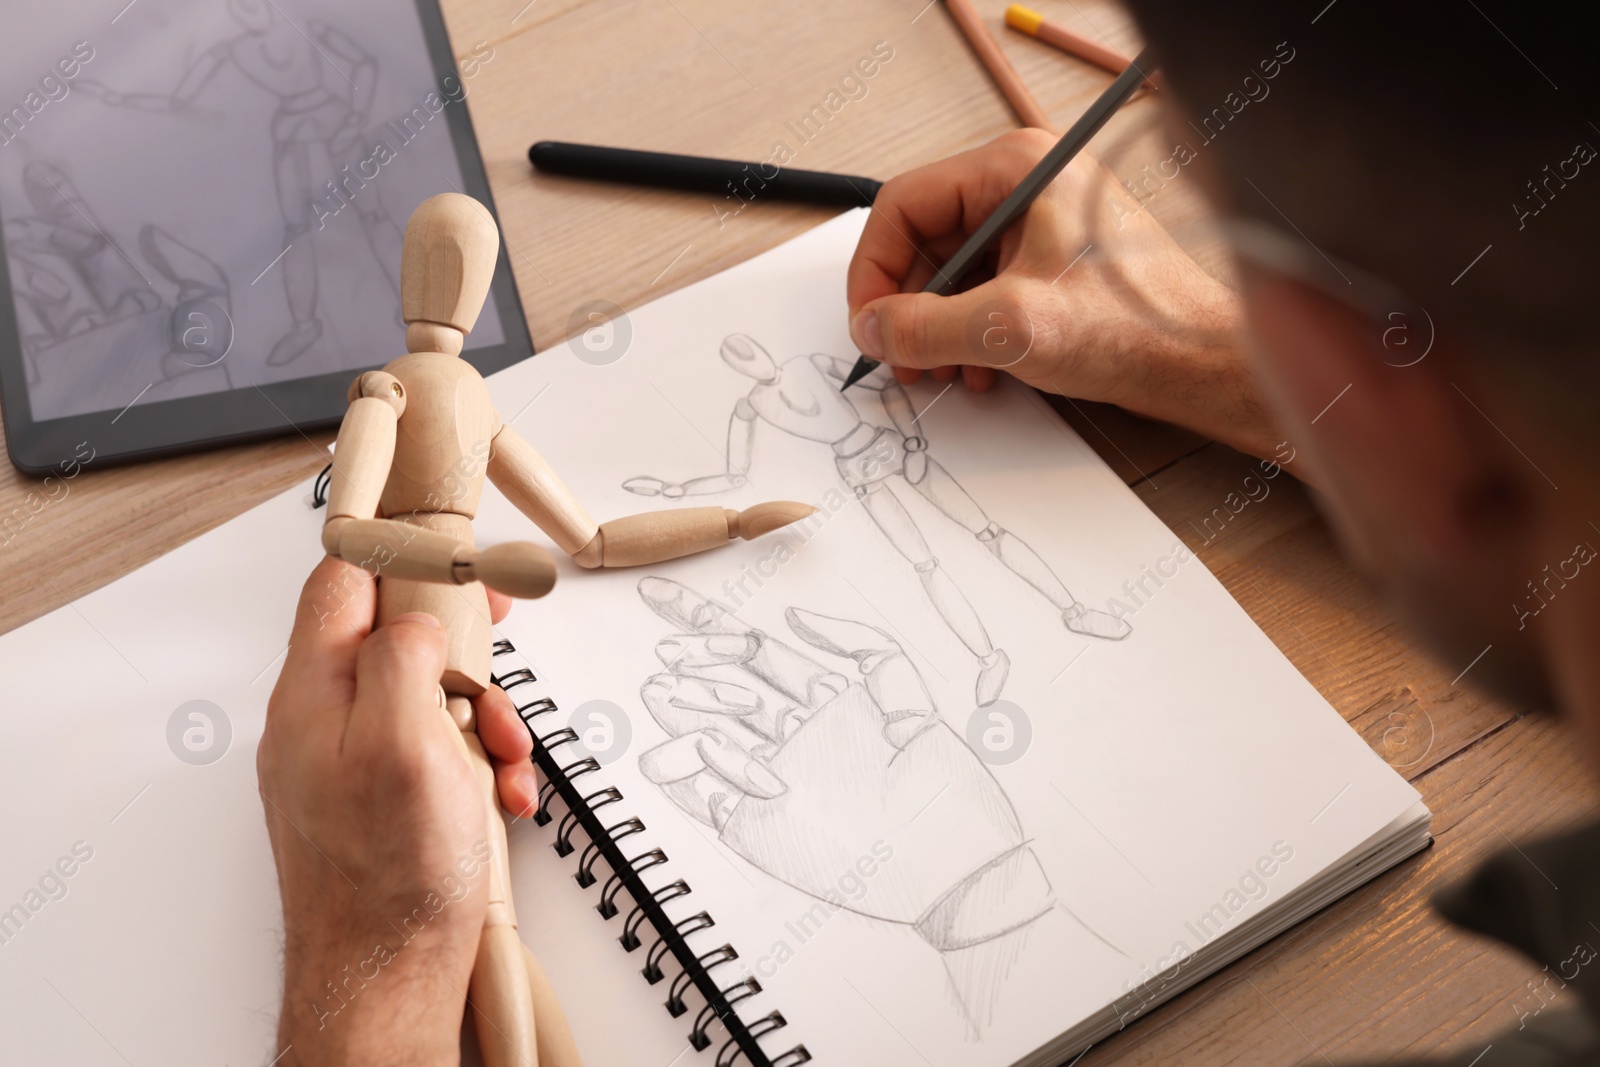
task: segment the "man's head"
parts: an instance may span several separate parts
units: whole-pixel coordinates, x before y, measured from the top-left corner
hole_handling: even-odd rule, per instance
[[[1590,36],[1575,15],[1496,4],[1378,5],[1352,0],[1288,7],[1265,0],[1205,7],[1168,0],[1132,0],[1171,90],[1172,131],[1196,157],[1190,169],[1227,214],[1267,224],[1296,269],[1249,253],[1239,263],[1262,371],[1286,433],[1318,482],[1342,538],[1451,669],[1460,670],[1492,644],[1467,680],[1495,686],[1520,701],[1543,702],[1554,689],[1567,704],[1581,705],[1577,648],[1600,637],[1600,568],[1573,561],[1600,547],[1600,448],[1600,424],[1592,415],[1600,379],[1596,332],[1600,324],[1600,132]],[[1395,316],[1363,298],[1375,288],[1396,293]]]

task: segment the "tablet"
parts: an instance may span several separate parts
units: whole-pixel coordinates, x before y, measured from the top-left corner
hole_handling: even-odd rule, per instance
[[[466,49],[458,71],[435,0],[133,0],[119,10],[58,3],[19,6],[6,17],[7,56],[0,86],[0,389],[9,457],[24,472],[42,474],[329,426],[341,419],[351,379],[406,352],[398,286],[403,229],[412,210],[428,196],[455,189],[493,207],[465,102],[496,53],[487,43]],[[487,374],[532,353],[503,247],[491,294],[462,354]]]

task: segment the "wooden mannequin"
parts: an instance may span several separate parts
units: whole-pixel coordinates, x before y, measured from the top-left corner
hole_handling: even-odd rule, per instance
[[[516,597],[542,597],[555,583],[555,564],[547,550],[527,542],[475,549],[471,527],[486,477],[582,567],[629,566],[675,558],[767,532],[813,513],[808,505],[774,501],[740,512],[713,506],[663,511],[596,524],[533,447],[500,421],[480,374],[458,356],[486,298],[497,257],[498,235],[493,218],[481,204],[461,194],[442,194],[420,204],[405,230],[401,285],[408,354],[354,381],[338,438],[322,542],[328,553],[378,574],[378,625],[412,610],[437,617],[449,638],[449,654],[440,694],[488,799],[488,841],[491,850],[489,906],[469,994],[487,1067],[579,1067],[578,1055],[558,1003],[536,962],[520,942],[509,887],[504,824],[498,812],[492,766],[475,733],[470,699],[489,686],[492,637],[486,586]]]

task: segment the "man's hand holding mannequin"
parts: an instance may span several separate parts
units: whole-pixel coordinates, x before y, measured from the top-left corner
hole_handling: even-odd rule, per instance
[[[279,1033],[282,1064],[455,1062],[467,988],[484,919],[486,856],[481,793],[452,733],[458,730],[436,699],[445,657],[445,636],[431,616],[408,614],[375,631],[376,582],[359,567],[328,558],[318,566],[304,587],[285,665],[271,699],[257,758],[259,785],[279,877],[285,924],[285,993]],[[536,794],[529,737],[505,693],[493,687],[474,701],[479,736],[494,760],[501,801],[508,811],[531,815]],[[490,595],[496,621],[509,609],[506,599]]]

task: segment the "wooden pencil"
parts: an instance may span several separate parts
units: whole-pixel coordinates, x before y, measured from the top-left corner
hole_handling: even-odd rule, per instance
[[[1021,215],[1122,105],[1138,91],[1141,75],[1151,61],[1147,50],[1130,61],[1129,68],[1117,77],[1007,197],[972,233],[965,242],[930,279],[923,292],[943,296],[953,293],[968,270],[998,242],[1001,236]],[[861,353],[841,388],[846,390],[880,365],[878,361]]]
[[[1040,14],[1020,4],[1011,4],[1006,11],[1005,20],[1009,27],[1114,74],[1120,74],[1128,65],[1128,58],[1115,50],[1071,31],[1046,19]],[[1155,88],[1151,82],[1145,81],[1145,88]]]
[[[1057,129],[1023,82],[1020,76],[1004,55],[997,43],[984,26],[981,18],[968,0],[944,0],[952,18],[967,40],[1014,111],[1026,126],[1035,127],[1059,134]]]

